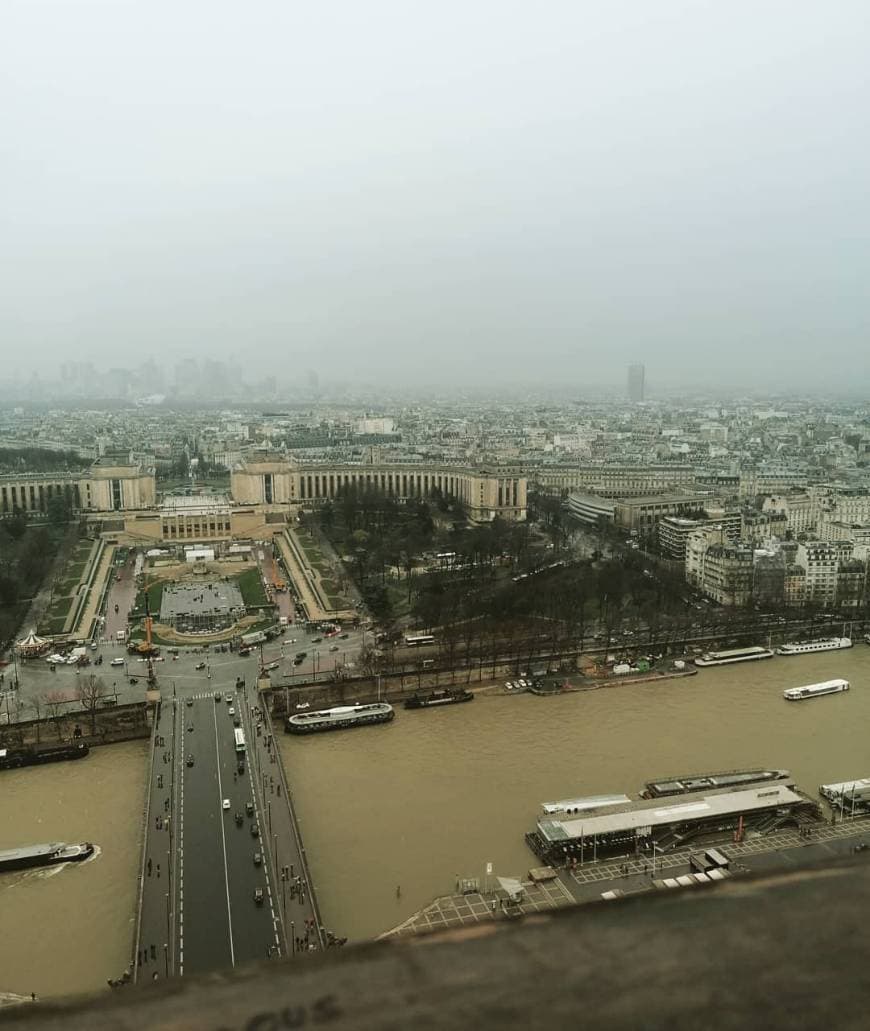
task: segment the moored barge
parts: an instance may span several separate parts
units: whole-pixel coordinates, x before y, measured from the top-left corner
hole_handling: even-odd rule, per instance
[[[771,658],[775,655],[771,649],[758,646],[734,649],[706,653],[694,659],[694,664],[699,667],[715,666],[747,661],[751,661]]]
[[[474,693],[467,689],[457,690],[447,689],[445,690],[434,690],[428,693],[417,692],[404,701],[404,708],[410,710],[474,701]]]
[[[0,748],[0,770],[7,769],[13,769],[33,765],[39,765],[58,761],[75,760],[83,758],[89,754],[89,746],[81,741],[72,744],[41,747],[7,748]]]
[[[706,774],[697,774],[663,779],[647,782],[639,797],[648,799],[665,797],[715,789],[748,787],[750,785],[788,779],[790,775],[789,771],[781,769],[748,769]]]

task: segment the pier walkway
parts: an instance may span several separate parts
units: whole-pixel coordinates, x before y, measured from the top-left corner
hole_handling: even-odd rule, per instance
[[[589,861],[573,870],[560,870],[558,878],[541,884],[523,880],[524,898],[520,903],[509,903],[503,890],[449,895],[438,899],[380,937],[387,938],[458,927],[478,922],[521,916],[600,899],[603,891],[614,890],[630,893],[652,890],[652,879],[689,873],[689,857],[711,847],[723,849],[732,861],[731,873],[800,867],[851,853],[856,843],[866,841],[870,846],[870,816],[855,816],[834,824],[820,822],[811,826],[810,837],[802,837],[798,830],[779,831],[767,837],[759,837],[737,844],[729,843],[707,844],[657,857],[653,874],[651,858],[617,859],[598,862]]]

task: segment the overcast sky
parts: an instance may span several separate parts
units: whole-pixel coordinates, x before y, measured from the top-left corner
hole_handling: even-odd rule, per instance
[[[651,384],[853,385],[867,380],[870,327],[868,165],[870,10],[867,0],[723,0],[542,1],[313,0],[1,0],[0,21],[0,336],[6,368],[24,371],[74,357],[112,366],[207,355],[249,363],[257,356],[344,377],[513,383],[620,382],[630,361],[644,361]]]

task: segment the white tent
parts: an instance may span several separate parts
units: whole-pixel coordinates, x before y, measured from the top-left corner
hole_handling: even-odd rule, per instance
[[[27,637],[18,642],[16,646],[19,654],[28,655],[35,655],[42,654],[49,646],[50,642],[37,636],[34,629],[31,629]]]

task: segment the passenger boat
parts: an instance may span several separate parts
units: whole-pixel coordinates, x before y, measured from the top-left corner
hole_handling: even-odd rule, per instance
[[[94,854],[94,846],[90,843],[86,842],[79,844],[51,843],[0,851],[0,872],[72,862],[80,862]]]
[[[850,689],[849,681],[839,678],[827,681],[786,690],[782,693],[786,700],[801,700],[818,696],[844,692]]]
[[[474,693],[466,689],[458,690],[445,689],[447,690],[434,690],[428,694],[418,692],[404,701],[404,709],[415,709],[468,702],[474,700]]]
[[[22,748],[0,748],[0,770],[17,768],[59,761],[81,759],[89,754],[89,746],[81,741],[73,744],[42,747]]]
[[[334,707],[327,709],[296,713],[285,720],[285,731],[289,733],[302,734],[341,729],[370,724],[387,722],[393,719],[395,714],[392,706],[386,703],[373,703]]]
[[[691,775],[658,780],[646,783],[639,797],[647,799],[677,795],[700,791],[724,788],[742,788],[755,784],[788,779],[790,775],[789,771],[781,769],[749,769],[697,775]]]
[[[774,653],[771,649],[756,646],[752,647],[706,653],[694,659],[695,665],[700,667],[715,666],[740,662],[772,658]]]
[[[588,796],[551,802],[541,803],[541,809],[547,815],[571,814],[615,806],[630,804],[631,800],[626,794],[612,794],[608,795]]]
[[[853,642],[849,637],[835,637],[806,642],[796,642],[784,644],[777,649],[777,654],[787,656],[852,648]]]
[[[870,777],[851,781],[820,785],[819,793],[830,802],[838,804],[842,801],[849,802],[854,798],[863,801],[870,797]]]

